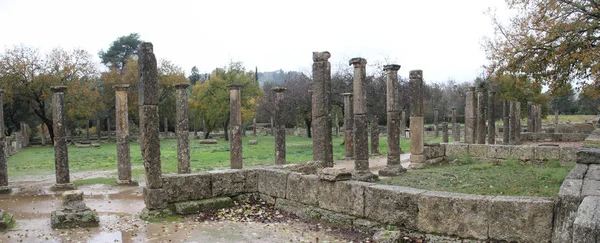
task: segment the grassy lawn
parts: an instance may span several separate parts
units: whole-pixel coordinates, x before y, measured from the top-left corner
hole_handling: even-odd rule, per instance
[[[559,161],[549,161],[542,164],[523,164],[515,159],[509,159],[497,163],[491,162],[476,161],[467,157],[459,159],[458,163],[454,164],[438,165],[419,170],[411,170],[400,176],[380,181],[381,184],[398,185],[428,190],[444,191],[471,194],[502,196],[524,196],[557,197],[561,185],[564,179],[574,166],[574,163],[561,168]]]

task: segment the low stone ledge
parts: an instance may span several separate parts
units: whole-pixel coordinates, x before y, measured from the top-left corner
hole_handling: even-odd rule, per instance
[[[239,195],[245,193],[251,193],[257,191],[256,171],[252,170],[232,169],[234,170],[214,171],[210,172],[211,177],[212,193],[212,197],[225,196],[234,196]]]
[[[285,198],[290,200],[299,202],[308,205],[314,206],[318,206],[318,200],[319,178],[315,175],[303,175],[299,173],[292,173],[288,175],[286,195]]]
[[[469,147],[469,151],[468,149],[469,154],[473,157],[482,158],[487,158],[488,156],[488,146],[484,144],[470,144]]]
[[[488,238],[508,241],[529,242],[548,242],[552,239],[553,213],[554,201],[550,198],[516,197],[492,197],[490,201],[490,211],[488,215],[489,229]]]
[[[213,196],[211,189],[211,173],[193,173],[191,174],[171,174],[163,175],[163,188],[166,195],[165,200],[169,203],[210,198]]]
[[[446,144],[446,156],[451,157],[460,157],[469,155],[469,145],[467,144]]]
[[[584,178],[586,180],[593,180],[600,181],[600,164],[590,164],[588,167],[587,171]]]
[[[353,223],[352,228],[357,231],[363,233],[372,235],[373,234],[378,231],[383,229],[383,227],[380,223],[373,221],[361,218],[357,218]]]
[[[577,147],[561,147],[560,150],[560,159],[561,163],[576,162],[577,156],[576,157],[577,151],[580,149]]]
[[[583,148],[578,151],[576,157],[577,155],[577,163],[586,164],[600,164],[600,149],[596,148]]]
[[[498,159],[506,159],[512,156],[511,151],[511,147],[513,146],[505,145],[490,145],[488,149],[488,156],[489,158]]]
[[[318,202],[320,207],[329,210],[362,217],[364,216],[365,202],[364,191],[365,193],[365,188],[376,184],[366,182],[354,181],[333,182],[325,181],[319,181]]]
[[[583,180],[583,184],[581,192],[582,199],[588,196],[600,196],[600,181],[592,180]]]
[[[214,139],[206,139],[205,140],[201,140],[200,139],[199,144],[218,144],[218,141]]]
[[[155,189],[151,189],[147,187],[143,188],[144,201],[147,209],[152,210],[159,209],[163,209],[167,207],[167,204],[166,193],[163,188]]]
[[[569,173],[566,177],[565,179],[576,179],[580,180],[583,179],[586,174],[588,169],[588,165],[584,164],[576,164],[575,166]]]
[[[583,181],[580,179],[565,179],[562,184],[559,192],[559,196],[556,202],[553,213],[554,213],[554,225],[552,242],[572,242],[573,222],[577,213],[577,211],[581,201],[581,189],[583,185]],[[587,165],[584,165],[587,169]]]
[[[600,197],[595,196],[591,196],[583,199],[583,200],[577,212],[577,214],[573,224],[573,241],[571,242],[577,243],[600,242]]]
[[[536,160],[559,160],[560,158],[560,148],[558,147],[552,147],[536,146],[538,147],[534,147],[534,155]]]
[[[344,168],[324,168],[317,171],[318,178],[321,180],[332,181],[344,181],[352,179],[352,174],[349,172]]]
[[[257,171],[258,175],[258,192],[274,197],[281,198],[285,198],[287,185],[288,176],[291,172],[289,171],[273,169],[262,169]]]
[[[364,217],[369,219],[388,224],[395,225],[413,230],[418,230],[418,199],[420,195],[427,192],[423,190],[405,187],[382,185],[373,185],[365,188],[364,195]]]
[[[511,146],[511,154],[513,157],[522,161],[528,161],[533,160],[535,159],[534,152],[534,148],[530,146]]]
[[[218,209],[231,207],[233,206],[233,202],[232,198],[228,197],[218,197],[209,199],[190,201],[178,202],[173,204],[175,213],[182,215],[191,214]]]

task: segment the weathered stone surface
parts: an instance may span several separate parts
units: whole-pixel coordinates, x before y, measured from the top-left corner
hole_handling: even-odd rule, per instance
[[[496,119],[496,104],[495,91],[489,91],[488,98],[488,135],[487,133],[488,139],[488,144],[491,145],[495,144],[496,129],[495,125]]]
[[[469,145],[467,144],[447,144],[446,147],[446,156],[451,157],[461,157],[469,155],[468,148],[469,150]]]
[[[364,192],[364,217],[378,221],[383,223],[396,225],[415,230],[419,228],[417,227],[418,219],[418,197],[426,191],[417,189],[404,187],[383,185],[367,186]]]
[[[477,127],[476,125],[477,131],[477,143],[480,144],[485,144],[486,142],[486,135],[485,131],[486,131],[485,109],[484,91],[483,87],[479,87],[477,91]]]
[[[488,219],[487,215],[490,207],[490,198],[484,196],[430,191],[421,194],[418,200],[419,205],[418,210],[418,230],[423,232],[450,235],[456,235],[461,237],[479,239],[487,239],[488,235]]]
[[[165,199],[168,203],[190,200],[196,200],[208,198],[213,196],[211,189],[211,179],[212,175],[209,173],[193,173],[191,174],[168,174],[163,176],[163,187],[165,194]]]
[[[522,161],[527,161],[532,160],[535,158],[534,153],[534,147],[528,146],[513,146],[511,147],[511,151],[512,157],[513,157]]]
[[[387,162],[387,166],[393,166],[397,168],[396,165],[400,165],[400,155],[401,151],[400,146],[400,133],[404,132],[400,130],[400,112],[398,92],[398,78],[397,73],[400,68],[400,65],[393,64],[391,65],[385,65],[384,70],[386,73],[386,92],[387,128],[387,139],[388,143]]]
[[[240,85],[233,85],[228,86],[230,90],[230,124],[231,130],[230,153],[230,169],[243,169],[242,144],[242,127],[241,104],[241,96]]]
[[[456,119],[457,113],[455,112],[457,112],[455,107],[452,107],[452,116],[451,120],[452,124],[452,137],[453,137],[455,142],[456,142],[460,141],[460,124],[459,126]]]
[[[249,140],[248,143],[248,145],[258,145],[258,140]]]
[[[383,228],[381,224],[377,222],[364,219],[360,218],[356,218],[353,222],[352,228],[356,231],[367,234],[373,234],[377,231]]]
[[[259,193],[259,199],[269,204],[275,205],[276,204],[276,200],[282,200],[282,198],[278,198],[274,197],[261,193]]]
[[[286,195],[285,198],[291,200],[302,203],[307,205],[318,206],[318,200],[319,178],[315,175],[304,175],[297,173],[292,173],[288,175]]]
[[[347,159],[353,159],[354,155],[353,126],[354,121],[353,108],[353,102],[352,93],[343,93],[344,101],[344,135],[345,157]]]
[[[469,145],[469,154],[473,157],[485,158],[488,157],[488,146],[484,144],[473,144]]]
[[[366,118],[364,114],[358,114],[354,113],[354,143],[355,171],[368,171],[369,167],[368,148],[368,138]]]
[[[321,163],[325,167],[333,167],[333,155],[331,115],[331,65],[328,60],[330,56],[329,52],[313,52],[313,61],[312,105],[313,159],[313,160]]]
[[[586,164],[600,164],[600,149],[596,148],[581,148],[577,153],[577,163]]]
[[[262,169],[257,171],[258,175],[258,192],[271,196],[279,198],[285,198],[288,178],[288,175],[292,172],[282,170],[268,169]]]
[[[77,190],[72,190],[70,191],[66,191],[62,193],[63,206],[69,205],[70,203],[75,202],[79,202],[83,201],[83,191]]]
[[[391,177],[400,175],[406,172],[408,170],[405,168],[401,166],[403,165],[387,165],[386,167],[378,171],[379,176],[382,176]]]
[[[586,174],[586,173],[588,169],[588,165],[584,164],[576,164],[575,166],[566,177],[565,179],[577,179],[582,180]]]
[[[488,151],[488,156],[489,158],[502,159],[506,159],[512,156],[511,153],[511,147],[513,146],[503,145],[496,145],[492,146],[489,146]]]
[[[151,210],[158,209],[162,209],[166,208],[167,204],[167,193],[169,192],[161,188],[157,189],[152,189],[147,187],[143,187],[144,203],[145,201],[146,208]]]
[[[585,243],[600,242],[600,197],[595,196],[591,196],[583,199],[581,205],[579,206],[575,220],[573,224],[573,243]]]
[[[68,157],[68,145],[66,140],[67,130],[65,116],[65,106],[64,106],[66,86],[52,86],[51,89],[53,93],[52,105],[53,109],[53,128],[55,136],[54,139],[54,145],[56,173],[56,184],[70,184],[69,166]]]
[[[472,144],[476,142],[476,110],[475,91],[475,87],[469,87],[466,93],[465,116],[465,143]]]
[[[588,167],[587,172],[585,175],[585,180],[593,180],[600,181],[600,165],[598,164],[590,164]]]
[[[62,194],[62,205],[56,210],[51,213],[51,228],[62,228],[89,227],[98,226],[99,220],[97,213],[86,206],[83,200],[83,192],[78,190],[74,190],[70,191],[67,191]]]
[[[398,231],[383,230],[376,232],[372,237],[372,242],[377,243],[392,243],[403,242],[404,240],[403,236],[404,237],[400,231]]]
[[[581,192],[581,196],[583,197],[592,196],[600,196],[600,181],[584,179],[582,188]],[[589,174],[589,170],[588,168],[588,172]]]
[[[490,212],[488,216],[489,230],[488,237],[492,239],[499,239],[508,241],[531,242],[549,242],[552,236],[553,216],[553,209],[554,203],[553,199],[539,198],[511,197],[493,197],[490,202]]]
[[[284,212],[291,213],[289,214],[295,215],[303,219],[309,220],[316,221],[320,220],[321,215],[314,210],[317,208],[307,205],[291,200],[280,198],[278,198],[275,203],[275,208]]]
[[[503,100],[503,118],[502,116],[503,122],[503,142],[502,144],[506,145],[510,144],[510,124],[509,126],[510,120],[510,104],[508,100]]]
[[[327,225],[328,225],[343,229],[352,229],[353,223],[353,221],[357,218],[352,216],[340,213],[330,211],[321,209],[319,208],[315,208],[314,211],[320,215],[320,221]]]
[[[146,173],[146,183],[147,187],[155,189],[162,187],[162,174],[160,156],[159,124],[158,107],[157,105],[145,105],[140,107],[141,118],[140,119],[140,134],[142,156],[144,161],[144,166]]]
[[[318,198],[319,207],[329,210],[362,217],[364,216],[364,211],[365,203],[363,195],[366,188],[375,184],[370,183],[355,181],[334,182],[324,181],[320,181],[319,187]]]
[[[214,139],[203,139],[205,140],[201,140],[200,139],[199,144],[218,144],[218,141]]]
[[[235,196],[243,193],[247,193],[246,188],[246,177],[247,173],[243,170],[228,170],[224,171],[214,171],[210,172],[211,177],[212,193],[212,197],[225,196]]]
[[[552,147],[536,146],[538,147],[534,147],[534,155],[536,160],[559,160],[560,158],[560,148],[558,147]]]
[[[349,180],[352,178],[352,174],[349,172],[344,168],[325,168],[317,171],[318,178],[321,180],[330,181],[342,181]]]
[[[173,85],[176,89],[176,123],[177,145],[178,173],[182,174],[186,173],[190,173],[190,156],[189,133],[189,126],[188,103],[188,91],[189,83],[181,83]]]
[[[122,84],[113,86],[115,90],[115,113],[116,125],[117,147],[117,157],[118,179],[120,181],[132,181],[131,172],[130,149],[129,140],[128,103],[127,90],[129,86],[128,84]]]
[[[411,155],[419,156],[417,155],[423,155],[424,151],[424,136],[423,132],[424,117],[410,117],[410,151]],[[411,163],[419,163],[422,161],[411,160]]]
[[[202,200],[192,201],[187,201],[174,203],[175,212],[182,215],[191,214],[218,209],[232,207],[233,205],[233,200],[229,197],[218,197],[212,198]]]
[[[559,195],[554,208],[554,228],[552,242],[571,242],[572,240],[573,225],[581,199],[581,189],[583,185],[583,181],[578,179],[565,179],[562,184],[559,193]]]
[[[275,134],[274,132],[275,140],[275,164],[281,165],[286,163],[286,144],[285,123],[283,115],[284,109],[283,104],[284,106],[284,92],[286,89],[281,87],[277,87],[272,90],[276,92],[275,103],[275,119],[274,123],[275,127]]]
[[[138,93],[139,91],[138,100],[140,106],[147,105],[159,105],[159,95],[158,74],[157,63],[156,58],[153,52],[153,47],[152,43],[146,42],[141,44],[140,45],[138,51],[138,76],[139,74]]]
[[[447,122],[443,122],[442,125],[442,140],[444,143],[448,143],[449,141],[448,124]]]

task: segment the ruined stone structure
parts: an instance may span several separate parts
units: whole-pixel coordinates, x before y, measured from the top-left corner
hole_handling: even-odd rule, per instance
[[[477,91],[477,124],[476,128],[477,138],[476,144],[485,144],[486,142],[486,130],[485,109],[484,90],[481,86]]]
[[[373,116],[370,123],[371,127],[371,154],[374,155],[380,155],[379,148],[379,131],[378,120],[377,116]]]
[[[448,123],[444,121],[442,124],[442,136],[443,142],[447,143],[449,141],[448,132]]]
[[[7,151],[7,147],[5,131],[4,126],[4,116],[3,109],[0,109],[0,194],[6,194],[11,192],[11,189],[9,185],[8,178],[8,172]],[[0,107],[3,107],[3,102],[2,102],[5,91],[4,89],[0,89]]]
[[[78,190],[74,190],[70,191],[67,191],[62,194],[63,203],[57,210],[51,212],[51,227],[54,229],[63,229],[87,227],[95,227],[99,226],[99,217],[96,211],[92,210],[86,206],[83,200],[83,192]]]
[[[520,119],[520,102],[512,101],[510,101],[509,114],[509,121],[508,125],[509,127],[509,131],[508,144],[515,145],[521,144],[520,139],[521,128]]]
[[[495,108],[495,91],[490,91],[488,95],[488,144],[493,145],[491,144],[495,144],[496,131],[495,120],[496,109]]]
[[[286,144],[285,123],[283,119],[283,106],[282,108],[284,97],[284,92],[286,89],[281,87],[277,87],[272,89],[276,92],[275,103],[275,121],[274,119],[275,127],[275,135],[274,133],[275,139],[275,164],[281,165],[286,163]]]
[[[476,132],[475,128],[476,124],[476,116],[475,118],[476,113],[475,108],[476,108],[475,99],[475,87],[469,87],[466,94],[465,117],[465,143],[472,144],[476,142]]]
[[[409,83],[411,95],[410,98],[411,102],[410,133],[410,150],[411,154],[410,158],[411,164],[411,168],[418,168],[422,167],[425,161],[424,148],[424,111],[423,98],[424,92],[423,75],[422,70],[413,70],[409,72]]]
[[[511,144],[510,143],[510,101],[506,100],[503,100],[503,143],[501,144],[507,145]]]
[[[350,160],[354,158],[353,125],[354,121],[353,108],[353,100],[352,93],[343,93],[344,105],[344,134],[345,156],[345,160]]]
[[[71,190],[75,188],[70,181],[68,158],[67,130],[65,118],[65,112],[64,106],[66,86],[52,86],[51,89],[53,93],[53,98],[52,102],[53,106],[53,119],[54,143],[56,179],[56,184],[51,188],[54,190]]]
[[[331,118],[331,65],[328,60],[332,55],[328,52],[313,52],[313,73],[312,96],[312,130],[313,134],[312,138],[313,142],[313,160],[322,164],[323,167],[333,167],[332,123]]]
[[[359,58],[352,58],[348,63],[354,67],[353,91],[354,95],[353,94],[354,133],[354,143],[355,169],[353,176],[355,179],[365,181],[372,181],[377,177],[371,173],[369,169],[368,138],[367,125],[366,88],[366,67],[367,61],[363,58],[357,57]]]
[[[240,85],[232,84],[228,86],[230,90],[230,120],[232,133],[231,137],[230,146],[230,165],[231,169],[240,169],[243,167],[242,146],[242,133],[241,100]]]
[[[138,185],[132,179],[130,154],[129,133],[128,110],[128,104],[127,89],[129,88],[129,84],[122,84],[113,86],[115,90],[115,110],[116,126],[117,148],[117,158],[118,178],[117,183],[120,185]]]
[[[454,107],[452,107],[452,128],[452,132],[455,143],[456,142],[460,141],[460,126],[457,122],[457,117],[456,119],[457,113],[456,108]]]
[[[400,69],[400,65],[393,64],[391,65],[385,65],[384,70],[386,73],[386,98],[387,120],[387,144],[388,142],[387,164],[385,168],[379,171],[379,176],[396,176],[406,171],[406,169],[401,166],[400,156],[402,152],[400,146],[400,134],[404,131],[399,130],[401,121],[400,116],[400,112],[398,92],[398,70]]]
[[[177,146],[178,168],[178,173],[182,174],[191,173],[190,164],[190,156],[189,133],[189,126],[188,103],[188,91],[189,83],[182,83],[176,84],[174,86],[176,90],[176,126]]]

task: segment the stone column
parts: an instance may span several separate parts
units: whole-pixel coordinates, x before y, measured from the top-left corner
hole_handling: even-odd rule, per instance
[[[9,185],[7,167],[7,147],[5,131],[4,124],[3,104],[2,102],[5,91],[4,89],[0,89],[0,194],[8,194],[12,191]],[[42,126],[43,128],[43,123]]]
[[[287,88],[280,87],[276,87],[272,89],[276,92],[275,101],[275,132],[274,136],[275,140],[275,164],[282,165],[286,163],[286,138],[285,123],[283,119],[283,112],[284,92]]]
[[[400,137],[406,137],[406,111],[404,110],[403,109],[401,113],[400,130]]]
[[[325,167],[333,167],[333,156],[331,114],[331,65],[328,60],[331,56],[329,52],[313,52],[313,73],[312,96],[312,130],[313,134],[312,138],[313,144],[313,160]]]
[[[257,128],[256,117],[254,117],[253,120],[253,136],[257,136]]]
[[[477,144],[485,144],[486,136],[485,137],[486,129],[485,110],[484,89],[480,87],[477,91],[478,91],[477,100]]]
[[[509,124],[509,143],[510,145],[514,145],[515,143],[517,126],[516,113],[516,102],[510,100]]]
[[[438,116],[439,110],[436,108],[434,108],[434,137],[439,137],[439,131],[437,130],[439,130],[438,126],[439,128]]]
[[[554,122],[555,124],[555,133],[559,133],[559,121],[558,123],[559,119],[558,120],[559,113],[557,109],[555,112]]]
[[[510,143],[510,101],[506,100],[503,100],[503,144],[505,145],[509,145]]]
[[[240,85],[232,84],[228,86],[230,90],[230,126],[232,131],[230,143],[230,165],[231,169],[243,169],[242,144],[242,136],[241,127],[242,123],[241,110],[241,100]]]
[[[488,95],[488,144],[492,145],[495,144],[495,135],[496,137],[495,130],[495,112],[496,114],[495,105],[495,91],[490,91]]]
[[[402,153],[400,145],[400,126],[401,128],[400,112],[398,92],[398,71],[401,66],[399,65],[393,64],[391,65],[385,65],[384,70],[386,73],[386,98],[387,120],[387,131],[388,145],[387,162],[387,166],[379,171],[379,176],[396,176],[406,171],[401,165],[400,154]]]
[[[354,120],[353,113],[353,100],[352,93],[342,93],[344,101],[344,134],[345,156],[345,160],[352,160],[354,157],[353,127]]]
[[[443,122],[442,127],[442,135],[443,141],[444,143],[448,143],[449,142],[448,133],[448,124],[447,122]]]
[[[51,89],[53,93],[53,98],[52,102],[53,108],[53,119],[54,141],[55,162],[56,184],[50,189],[55,190],[71,190],[75,188],[70,181],[68,158],[67,130],[65,118],[65,112],[64,105],[66,86],[52,86]]]
[[[476,108],[475,99],[475,87],[469,87],[466,95],[465,118],[465,143],[472,144],[476,142],[475,117],[476,113],[475,108]]]
[[[533,133],[534,131],[535,133],[534,116],[535,115],[533,115],[535,111],[534,110],[533,103],[530,101],[528,101],[527,104],[527,132]]]
[[[138,56],[138,72],[139,76],[138,89],[139,94],[138,99],[140,114],[140,133],[141,151],[144,163],[146,174],[146,187],[144,191],[146,207],[150,209],[166,208],[166,203],[163,198],[159,196],[163,193],[162,170],[161,171],[159,128],[159,112],[158,75],[156,58],[153,52],[153,44],[146,42],[139,45]]]
[[[41,128],[41,145],[44,146],[46,145],[45,139],[46,129],[44,122],[43,124],[42,122],[40,126]]]
[[[182,83],[173,85],[176,90],[176,126],[177,146],[178,168],[178,174],[187,174],[191,172],[190,167],[190,155],[189,132],[188,98],[188,91],[189,83]]]
[[[455,107],[453,107],[452,110],[452,132],[455,143],[460,141],[460,126],[458,125],[456,115],[457,117],[457,112]]]
[[[422,70],[413,70],[409,72],[409,83],[411,95],[411,106],[410,129],[410,150],[411,154],[410,158],[411,164],[411,168],[421,168],[424,164],[425,160],[424,149],[424,124],[423,89],[423,77]]]
[[[366,59],[358,57],[359,58],[352,58],[348,63],[353,66],[354,70],[353,81],[353,95],[354,133],[354,142],[355,170],[353,176],[355,179],[365,181],[371,181],[376,180],[376,176],[370,172],[369,167],[368,142],[367,121],[366,115],[367,115],[366,99],[367,101],[366,78],[366,66],[367,62]]]
[[[129,84],[122,84],[113,86],[115,90],[115,107],[117,147],[117,158],[118,178],[117,183],[120,185],[137,185],[137,183],[132,180],[131,167],[130,153],[128,115],[128,104],[127,89],[129,88]]]
[[[536,121],[537,128],[537,132],[540,133],[542,132],[542,109],[541,105],[537,105],[537,123]]]
[[[371,127],[371,154],[376,155],[380,155],[379,148],[378,150],[379,144],[379,131],[378,120],[377,116],[373,116],[370,123]]]

